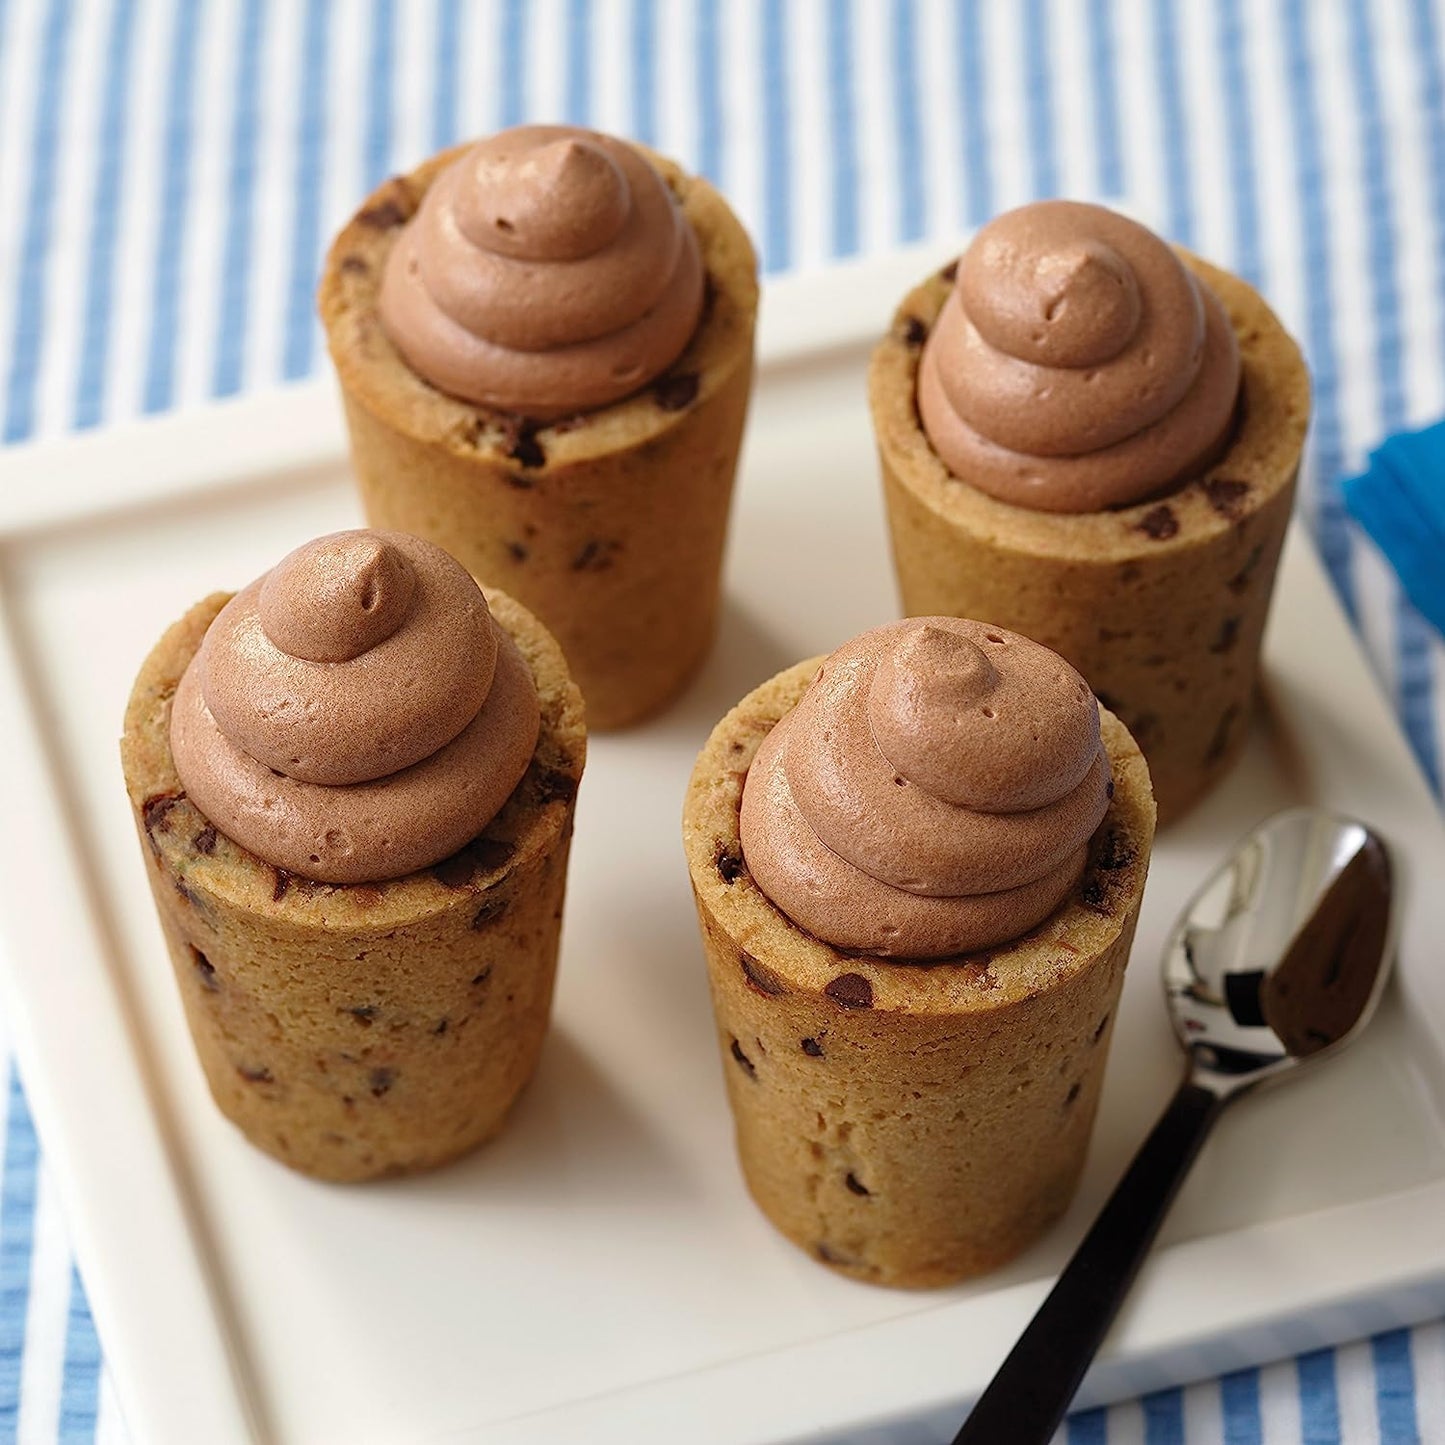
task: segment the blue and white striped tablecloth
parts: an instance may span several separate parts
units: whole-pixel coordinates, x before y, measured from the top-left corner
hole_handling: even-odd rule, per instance
[[[1055,193],[1124,201],[1168,234],[1259,284],[1309,351],[1318,402],[1303,506],[1425,770],[1438,789],[1445,746],[1445,649],[1344,514],[1338,485],[1383,433],[1445,414],[1445,15],[1426,0],[503,0],[0,0],[0,430],[10,443],[277,384],[315,371],[323,353],[311,302],[319,258],[330,232],[372,184],[452,140],[528,119],[568,119],[640,137],[721,183],[755,235],[770,273],[963,230],[1026,198]],[[1445,1441],[1445,1326],[1435,1324],[1075,1417],[1060,1438],[1111,1445],[1319,1445]],[[0,1443],[126,1439],[20,1086],[0,1041],[5,1073],[0,1184]]]

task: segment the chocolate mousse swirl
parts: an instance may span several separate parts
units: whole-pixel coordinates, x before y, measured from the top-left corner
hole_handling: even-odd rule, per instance
[[[955,283],[923,352],[918,381],[918,408],[930,442],[951,473],[1003,501],[1038,510],[1079,513],[1130,505],[1202,471],[1226,446],[1239,390],[1240,364],[1236,336],[1220,301],[1153,232],[1103,207],[1047,200],[1006,213],[982,228],[959,262]]]
[[[217,829],[268,863],[304,876],[333,883],[377,882],[437,863],[477,835],[500,810],[529,766],[540,730],[539,704],[530,670],[509,637],[495,626],[481,591],[459,563],[433,544],[402,533],[353,530],[322,537],[299,548],[230,600],[217,616],[176,689],[169,736],[177,772],[192,801]]]
[[[701,317],[705,277],[696,236],[659,173],[634,147],[614,138],[572,127],[523,126],[473,144],[434,180],[388,257],[379,299],[382,327],[413,370],[440,390],[479,405],[547,420],[617,401],[661,374],[685,349]]]
[[[863,634],[829,656],[802,700],[766,737],[747,775],[741,807],[741,841],[746,862],[760,889],[794,922],[835,947],[902,959],[941,958],[1019,938],[1057,908],[1082,876],[1089,840],[1107,811],[1110,776],[1095,699],[1080,676],[1052,651],[1017,634],[966,620],[937,617],[905,620]]]

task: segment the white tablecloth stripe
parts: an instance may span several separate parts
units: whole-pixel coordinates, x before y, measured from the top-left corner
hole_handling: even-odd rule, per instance
[[[277,384],[315,371],[323,353],[311,303],[319,257],[329,235],[371,184],[454,139],[525,119],[573,119],[640,137],[722,183],[775,271],[966,230],[1001,208],[1050,192],[1120,201],[1168,233],[1260,284],[1311,354],[1318,403],[1303,504],[1425,768],[1437,780],[1445,750],[1445,647],[1402,600],[1390,571],[1343,515],[1337,485],[1384,433],[1445,411],[1445,23],[1433,0],[998,0],[530,0],[0,0],[0,433],[12,443]],[[1070,1422],[1069,1441],[1294,1442],[1445,1439],[1445,1346],[1439,1326],[1178,1391]],[[124,1438],[19,1091],[8,1095],[0,1188],[0,1442]],[[946,1422],[920,1422],[918,1439],[946,1439]]]

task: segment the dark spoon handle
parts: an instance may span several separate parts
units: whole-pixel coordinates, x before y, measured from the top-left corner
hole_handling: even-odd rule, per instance
[[[1177,1191],[1224,1102],[1208,1090],[1186,1080],[1153,1129],[1055,1285],[977,1403],[952,1445],[1048,1445],[1133,1281]]]

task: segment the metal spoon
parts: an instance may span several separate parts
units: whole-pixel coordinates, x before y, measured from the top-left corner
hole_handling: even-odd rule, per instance
[[[1048,1445],[1135,1277],[1193,1160],[1225,1105],[1263,1081],[1289,1074],[1347,1044],[1367,1024],[1385,985],[1393,952],[1394,904],[1390,859],[1382,839],[1363,824],[1319,810],[1304,807],[1275,815],[1246,837],[1189,903],[1171,936],[1164,959],[1164,981],[1174,1028],[1189,1061],[1185,1079],[1057,1282],[954,1439],[954,1445]]]

